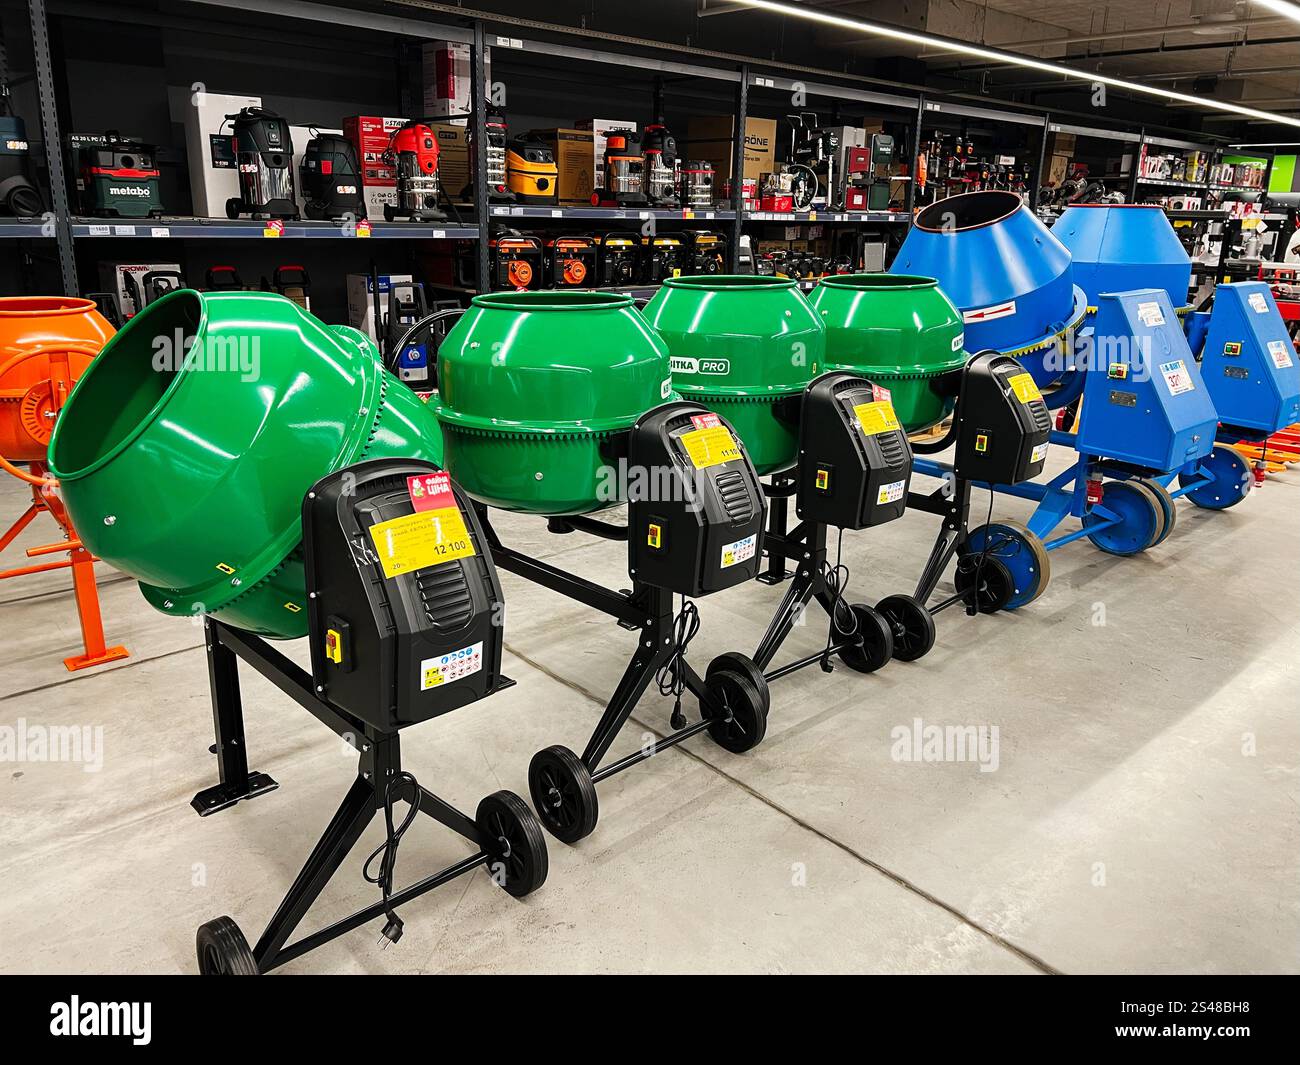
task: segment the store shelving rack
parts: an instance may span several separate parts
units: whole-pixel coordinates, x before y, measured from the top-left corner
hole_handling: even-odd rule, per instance
[[[261,0],[258,14],[372,31],[417,41],[449,41],[470,45],[474,99],[483,99],[486,49],[521,51],[570,60],[634,68],[658,75],[703,78],[733,86],[735,127],[732,172],[742,172],[743,137],[751,92],[789,92],[797,84],[790,67],[778,74],[761,60],[739,61],[734,57],[675,59],[673,46],[665,44],[642,50],[603,48],[548,39],[519,38],[507,19],[463,18],[408,2],[409,15],[349,8],[310,0]],[[0,220],[0,239],[54,242],[64,292],[77,292],[75,243],[102,237],[259,240],[266,234],[261,222],[233,222],[221,219],[171,218],[144,221],[85,219],[71,215],[51,61],[46,0],[27,0],[34,52],[42,138],[49,181],[50,211],[43,219]],[[491,223],[504,217],[619,222],[647,217],[706,221],[727,233],[732,263],[738,260],[741,237],[747,224],[817,222],[897,233],[910,222],[916,188],[909,182],[905,210],[890,212],[817,211],[780,215],[742,210],[739,182],[734,182],[734,201],[711,212],[646,211],[575,207],[517,208],[507,205],[445,223],[427,224],[372,222],[365,235],[327,222],[287,223],[276,236],[291,239],[350,239],[362,235],[383,240],[475,240],[478,290],[488,287],[488,234]],[[811,97],[891,109],[911,125],[905,158],[913,157],[927,117],[942,115],[980,118],[1034,128],[1041,132],[1039,164],[1032,187],[1031,206],[1035,206],[1044,168],[1048,133],[1061,131],[1135,143],[1135,161],[1142,143],[1221,153],[1220,145],[1177,140],[1118,122],[1116,128],[1076,125],[1062,119],[1074,116],[1024,105],[980,106],[958,95],[821,70],[815,76],[797,67],[798,87]],[[248,9],[245,0],[181,0],[189,6],[227,12],[232,19]],[[487,202],[485,173],[474,174],[476,203]],[[478,108],[471,117],[473,137],[484,139],[483,110]],[[1127,191],[1130,202],[1136,201],[1139,182],[1134,166]]]

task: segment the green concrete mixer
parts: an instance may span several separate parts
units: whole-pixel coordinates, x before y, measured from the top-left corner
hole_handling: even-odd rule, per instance
[[[252,292],[206,293],[180,289],[151,304],[112,338],[75,388],[54,430],[49,447],[50,467],[83,542],[96,555],[139,582],[144,596],[157,609],[176,616],[209,615],[239,628],[272,637],[297,638],[307,633],[300,509],[305,492],[322,476],[367,458],[400,457],[442,462],[442,441],[437,423],[421,401],[380,366],[372,340],[353,328],[325,325],[295,303],[277,294]]]
[[[725,416],[673,393],[668,349],[626,296],[604,292],[538,292],[480,294],[447,334],[437,354],[438,395],[431,401],[445,432],[447,469],[474,499],[497,566],[602,612],[636,634],[626,667],[581,756],[561,745],[537,752],[528,768],[532,800],[548,831],[573,844],[594,830],[598,816],[596,784],[702,731],[727,750],[743,753],[760,743],[765,733],[769,695],[763,673],[739,652],[717,656],[701,677],[686,660],[686,649],[700,622],[693,602],[675,608],[675,597],[698,598],[754,579],[761,554],[766,507],[747,440]],[[489,518],[489,507],[545,517],[552,534],[583,533],[625,544],[630,590],[610,589],[505,545]],[[672,732],[626,758],[600,764],[652,679],[673,701]],[[700,701],[700,720],[688,725],[681,705],[687,690]],[[628,506],[626,523],[591,514],[623,502]],[[817,332],[815,317],[805,311],[803,329]]]
[[[933,646],[934,628],[928,612],[908,596],[890,596],[876,607],[846,601],[846,567],[827,558],[827,528],[860,530],[899,518],[905,510],[912,456],[905,431],[881,377],[901,393],[908,417],[937,420],[951,407],[930,387],[933,376],[961,364],[960,319],[932,285],[920,282],[878,300],[876,293],[844,288],[827,295],[824,307],[809,303],[793,280],[742,275],[668,280],[646,309],[646,318],[664,340],[671,355],[674,387],[732,420],[768,482],[763,486],[771,506],[765,546],[769,566],[761,579],[773,585],[786,579],[785,561],[797,566],[789,587],[752,659],[766,670],[814,598],[826,612],[831,628],[822,649],[765,673],[768,682],[815,663],[829,671],[833,657],[859,672],[874,672],[894,657],[919,658]],[[801,523],[793,533],[786,528],[789,499],[794,499]],[[936,343],[942,344],[942,359],[930,357]],[[860,336],[864,322],[873,330]]]
[[[719,275],[668,278],[644,310],[645,319],[667,346],[671,357],[673,387],[685,398],[695,400],[726,418],[744,440],[760,476],[791,469],[797,457],[797,419],[792,416],[791,404],[818,373],[824,361],[826,336],[818,317],[792,279],[746,275]]]

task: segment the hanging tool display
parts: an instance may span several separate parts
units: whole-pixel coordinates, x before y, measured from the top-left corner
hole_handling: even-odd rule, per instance
[[[515,202],[523,204],[554,204],[558,202],[558,169],[553,151],[544,141],[530,133],[507,141],[505,149],[505,165],[508,188]]]
[[[660,116],[655,122],[646,126],[642,139],[642,149],[644,157],[645,198],[652,207],[673,208],[680,206],[691,206],[683,192],[679,199],[678,182],[679,162],[675,137],[670,133]],[[711,203],[711,178],[710,180],[710,207]]]
[[[301,187],[305,203],[305,214],[309,219],[322,220],[351,218],[366,219],[367,213],[361,174],[355,147],[350,140],[340,134],[315,132],[306,147],[299,166]]]
[[[394,132],[383,156],[396,174],[395,203],[386,203],[384,209],[385,220],[391,222],[400,217],[412,222],[441,221],[446,217],[439,206],[442,194],[438,171],[439,149],[437,138],[428,124],[422,120],[411,120]]]
[[[266,219],[297,219],[299,214],[295,198],[292,158],[294,150],[288,121],[273,111],[260,107],[247,107],[225,118],[232,124],[232,150],[236,161],[240,194],[228,200],[226,206],[228,218],[237,219],[243,215]]]
[[[795,208],[801,210],[817,206],[834,206],[838,176],[834,167],[840,144],[839,136],[834,130],[819,126],[816,114],[809,112],[786,116],[792,126],[792,137],[788,162],[803,169],[795,174]],[[810,183],[808,177],[809,172],[814,180]]]
[[[122,138],[116,129],[97,136],[69,135],[68,142],[80,209],[83,214],[104,217],[144,218],[162,216],[163,208],[160,193],[160,173],[155,162],[156,146]]]
[[[593,190],[591,200],[592,206],[609,207],[642,207],[648,204],[645,182],[645,158],[640,137],[636,131],[628,129],[608,130],[604,155],[604,187]]]

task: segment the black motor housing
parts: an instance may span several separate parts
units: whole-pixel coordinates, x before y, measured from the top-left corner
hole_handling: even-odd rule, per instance
[[[366,218],[363,184],[355,148],[350,140],[340,134],[318,133],[307,144],[299,168],[306,215],[311,219],[322,220],[337,219],[349,216],[358,219]]]
[[[799,459],[796,476],[796,510],[800,519],[848,529],[863,529],[899,518],[905,512],[913,458],[907,437],[888,400],[881,398],[871,382],[850,372],[831,371],[813,380],[803,392],[800,416]]]
[[[756,470],[738,437],[720,417],[694,402],[677,401],[663,404],[642,415],[632,427],[628,443],[628,482],[629,570],[638,581],[687,596],[698,597],[755,579],[761,559],[767,505]]]
[[[475,702],[504,686],[500,671],[503,598],[497,574],[473,507],[446,473],[424,460],[375,459],[338,470],[319,481],[305,497],[302,509],[313,681],[325,700],[382,731],[393,731]]]
[[[1031,376],[1015,358],[988,349],[973,356],[963,371],[956,413],[956,446],[954,472],[958,478],[995,484],[1015,484],[1038,476],[1045,464],[1053,420]]]
[[[0,112],[0,212],[19,217],[32,217],[40,215],[44,209],[44,202],[30,175],[30,149],[24,123],[21,117]],[[0,90],[7,96],[8,90]]]

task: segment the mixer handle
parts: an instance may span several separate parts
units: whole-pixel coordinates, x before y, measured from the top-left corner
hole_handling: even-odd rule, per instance
[[[27,360],[41,356],[64,355],[63,359],[51,361],[52,374],[50,382],[55,390],[56,402],[56,411],[62,408],[73,385],[66,355],[81,354],[94,358],[100,352],[100,346],[60,340],[33,344],[0,365],[0,380],[14,368]],[[51,477],[39,477],[19,468],[0,455],[0,468],[21,480],[37,486],[51,486],[57,484],[57,480]],[[18,396],[25,394],[27,390],[14,393]],[[8,392],[0,392],[2,396]]]

